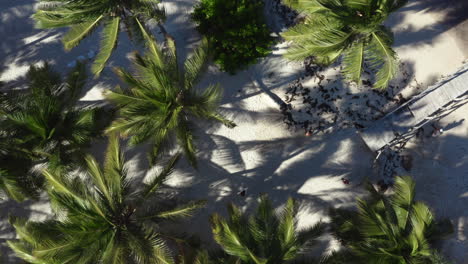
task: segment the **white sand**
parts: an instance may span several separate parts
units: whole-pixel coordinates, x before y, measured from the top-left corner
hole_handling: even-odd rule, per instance
[[[310,137],[305,137],[302,129],[287,129],[279,109],[290,84],[304,74],[303,66],[285,61],[280,56],[285,44],[280,44],[275,52],[255,65],[232,76],[218,71],[212,66],[201,84],[220,82],[226,91],[222,107],[223,111],[237,123],[238,127],[232,129],[216,126],[203,125],[198,133],[200,170],[195,171],[183,160],[169,184],[180,192],[182,198],[208,199],[208,206],[189,222],[191,231],[198,232],[205,241],[210,239],[208,216],[212,211],[225,212],[225,203],[232,202],[251,210],[259,193],[268,193],[276,206],[280,206],[289,196],[297,198],[303,204],[301,208],[300,227],[306,226],[327,218],[326,213],[329,206],[352,206],[356,198],[364,193],[360,184],[365,177],[372,177],[371,162],[374,156],[370,153],[353,128],[334,129],[332,133],[323,133]],[[458,230],[444,245],[444,253],[460,263],[468,263],[468,229],[464,226],[468,221],[468,182],[466,178],[468,174],[468,123],[464,121],[431,142],[409,150],[415,158],[412,174],[418,182],[418,197],[428,202],[438,215],[450,217]],[[412,1],[408,7],[392,15],[388,23],[395,32],[395,46],[401,61],[405,63],[408,83],[402,91],[404,97],[417,92],[416,86],[419,82],[423,88],[445,75],[454,72],[465,58],[459,47],[460,41],[440,23],[443,19],[441,11],[428,11],[417,1]],[[86,56],[90,50],[96,50],[97,36],[92,37],[70,52],[64,53],[59,40],[60,30],[40,31],[33,28],[29,17],[33,12],[33,0],[19,0],[0,2],[1,67],[3,71],[0,80],[9,81],[20,79],[25,73],[28,65],[48,58],[62,71],[79,56]],[[193,2],[189,0],[165,1],[168,19],[165,25],[169,33],[175,37],[183,59],[200,38],[188,18]],[[3,209],[0,225],[0,238],[7,239],[13,236],[12,230],[5,222],[8,213],[29,215],[33,219],[39,219],[49,210],[46,203],[26,203],[23,208],[7,200],[0,203]],[[345,90],[353,94],[334,103],[337,109],[368,111],[370,116],[375,116],[375,111],[369,111],[362,96],[357,100],[350,98],[358,93],[374,101],[380,101],[387,107],[394,107],[391,102],[375,95],[366,88],[349,87]],[[110,70],[106,68],[101,79],[91,81],[83,100],[92,101],[102,99],[102,90],[110,88],[116,81]],[[122,33],[122,40],[110,62],[111,66],[128,66],[126,58],[133,48]],[[294,104],[293,116],[301,121],[310,119],[311,123],[326,120],[326,116],[309,117],[298,111],[301,107],[298,99]],[[466,105],[442,120],[443,125],[468,118]],[[317,81],[307,76],[302,82],[304,88],[313,89]],[[338,78],[337,73],[330,69],[324,72],[332,80]],[[336,243],[324,240],[322,248],[334,248]],[[146,157],[134,149],[132,156],[134,160]],[[346,186],[341,182],[340,177],[348,177],[352,185]],[[338,120],[340,124],[347,120],[347,116],[340,114]],[[236,194],[244,189],[248,192],[245,198]],[[416,9],[410,8],[414,3],[419,3]],[[321,95],[313,92],[314,98]]]

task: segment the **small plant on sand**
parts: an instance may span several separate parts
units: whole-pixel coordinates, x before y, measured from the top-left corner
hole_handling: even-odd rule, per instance
[[[101,135],[104,124],[100,124],[99,117],[103,115],[103,110],[95,107],[85,108],[76,107],[86,81],[85,66],[80,64],[67,76],[66,80],[62,81],[59,74],[55,73],[47,63],[43,66],[31,66],[27,74],[28,84],[26,89],[14,89],[0,96],[0,185],[10,197],[20,200],[25,197],[19,193],[27,194],[31,192],[38,183],[29,171],[34,164],[56,162],[69,165],[83,161],[84,149],[89,146],[91,140]]]
[[[393,33],[382,24],[391,13],[404,6],[408,0],[355,0],[351,1],[343,0],[282,0],[288,5],[304,14],[303,22],[298,24],[282,34],[285,39],[293,42],[285,57],[294,60],[303,60],[312,55],[315,62],[322,65],[329,65],[343,56],[343,73],[350,80],[360,83],[365,64],[375,75],[374,88],[385,89],[397,73],[398,66],[396,53],[391,47],[393,40]]]
[[[369,183],[368,188],[370,196],[366,200],[358,199],[358,212],[339,209],[332,210],[332,229],[335,235],[346,247],[347,251],[335,254],[325,263],[400,263],[404,264],[419,263],[435,264],[440,258],[431,246],[432,242],[451,232],[452,226],[448,220],[436,221],[430,209],[423,203],[414,200],[415,192],[414,193],[415,184],[410,177],[397,177],[393,194],[386,196],[376,190]],[[336,262],[340,258],[348,261],[345,262]]]
[[[92,70],[94,74],[99,75],[112,53],[117,44],[120,28],[125,27],[125,31],[132,40],[142,40],[140,28],[139,24],[147,21],[151,19],[161,22],[164,18],[164,13],[162,9],[158,7],[159,1],[155,0],[59,0],[40,0],[37,12],[32,16],[36,21],[37,28],[54,28],[69,27],[69,30],[62,39],[65,49],[69,50],[75,47],[85,38],[101,25],[103,25],[101,36],[101,47],[93,65]]]
[[[193,20],[198,24],[197,28],[202,34],[206,35],[213,45],[214,55],[215,62],[220,65],[221,69],[230,73],[234,73],[235,71],[255,62],[258,58],[266,56],[270,51],[270,47],[273,42],[270,32],[265,23],[263,11],[263,1],[259,0],[201,0],[201,2],[196,6],[192,15]]]
[[[116,70],[116,74],[130,87],[125,90],[118,88],[114,91],[107,94],[107,98],[118,106],[120,110],[120,117],[110,125],[107,131],[118,131],[124,135],[130,137],[129,142],[131,146],[145,142],[150,142],[151,149],[149,154],[150,162],[154,163],[159,153],[170,146],[174,139],[180,145],[191,164],[196,168],[196,150],[192,130],[197,119],[213,120],[231,128],[235,126],[233,122],[223,117],[217,110],[222,94],[222,90],[219,85],[211,85],[203,91],[199,91],[194,87],[203,71],[208,58],[208,43],[204,40],[201,46],[197,48],[191,57],[187,59],[182,67],[178,66],[175,42],[169,37],[167,41],[167,48],[165,52],[155,42],[150,35],[145,33],[149,50],[143,57],[136,53],[133,60],[135,71],[134,75],[120,68]]]
[[[226,254],[228,254],[228,261],[222,263],[265,264],[296,263],[293,261],[299,261],[304,250],[312,246],[314,241],[324,232],[324,225],[320,223],[300,231],[297,230],[297,203],[292,199],[288,199],[284,207],[280,213],[276,213],[269,200],[266,196],[262,196],[258,207],[256,213],[249,217],[243,214],[240,209],[232,204],[228,205],[228,210],[229,216],[227,220],[215,213],[211,218],[212,228],[216,242],[220,245]],[[199,259],[206,261],[201,263],[209,263],[205,255],[201,254]]]
[[[48,193],[53,208],[57,216],[53,219],[37,222],[11,216],[10,221],[19,235],[19,241],[9,240],[8,244],[19,257],[31,263],[44,264],[84,264],[107,263],[170,264],[174,262],[164,240],[172,235],[158,226],[165,221],[187,217],[195,210],[204,205],[203,201],[192,202],[181,206],[169,204],[157,192],[173,170],[179,156],[174,156],[157,176],[152,178],[139,189],[134,189],[125,162],[124,155],[120,148],[118,136],[111,135],[104,166],[100,166],[92,156],[86,156],[86,169],[80,177],[60,167],[51,168],[43,171],[48,184]]]

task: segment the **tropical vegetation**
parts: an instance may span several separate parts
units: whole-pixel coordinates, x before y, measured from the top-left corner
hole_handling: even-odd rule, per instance
[[[33,17],[38,28],[57,28],[68,27],[69,29],[62,39],[63,44],[66,50],[70,50],[78,45],[84,39],[91,34],[97,28],[102,25],[100,49],[92,67],[93,74],[99,75],[104,68],[118,42],[119,35],[121,28],[125,28],[125,31],[131,40],[138,41],[142,40],[140,28],[140,24],[152,19],[161,22],[165,17],[163,9],[158,6],[159,0],[62,0],[58,1],[54,0],[40,0],[37,10]]]
[[[273,39],[270,35],[270,31],[265,23],[265,19],[263,11],[264,2],[260,0],[201,0],[195,7],[192,18],[197,24],[197,28],[200,33],[204,35],[212,42],[214,58],[215,62],[220,66],[222,70],[233,73],[237,70],[245,68],[249,64],[255,63],[258,58],[263,57],[270,53],[270,48],[273,43]]]
[[[396,53],[391,46],[393,42],[393,33],[382,24],[390,14],[402,7],[409,1],[406,0],[284,0],[286,4],[304,14],[303,22],[292,27],[282,34],[285,40],[293,42],[285,57],[294,60],[303,60],[308,57],[312,56],[315,62],[322,65],[329,65],[342,56],[343,73],[350,80],[360,83],[363,72],[367,69],[375,73],[375,79],[374,88],[385,89],[397,73],[398,65]]]
[[[344,255],[337,254],[329,259],[347,259],[347,263],[398,263],[405,264],[420,263],[431,264],[439,263],[440,258],[432,245],[436,240],[451,232],[451,223],[447,220],[436,220],[428,206],[421,202],[415,200],[415,182],[407,175],[406,177],[396,177],[395,185],[393,189],[394,193],[388,196],[378,192],[372,185],[368,184],[369,195],[368,199],[358,199],[358,211],[332,210],[332,229],[334,234],[344,245],[348,249]],[[353,258],[355,262],[349,260]]]
[[[35,165],[54,162],[69,165],[83,161],[83,155],[91,140],[100,136],[106,123],[99,121],[104,113],[103,109],[96,107],[78,107],[78,101],[86,81],[85,65],[81,64],[77,65],[68,75],[64,81],[47,63],[42,66],[31,66],[27,74],[27,89],[13,89],[0,95],[0,176],[0,186],[12,198],[20,200],[28,193],[33,194],[32,190],[38,187],[39,180],[29,171]]]
[[[174,156],[159,173],[137,188],[128,172],[124,155],[121,149],[117,135],[112,135],[109,140],[104,166],[100,166],[92,156],[86,155],[86,170],[80,176],[59,166],[43,171],[48,185],[47,191],[56,216],[52,219],[37,222],[15,217],[10,217],[10,222],[15,228],[20,238],[16,241],[8,241],[9,245],[19,257],[30,263],[39,264],[137,263],[141,264],[154,263],[174,263],[166,242],[172,235],[161,226],[165,221],[187,217],[195,210],[204,205],[203,201],[192,202],[182,205],[167,202],[166,198],[158,192],[179,159],[179,155]]]
[[[298,230],[297,221],[298,206],[294,199],[288,199],[283,209],[277,214],[267,196],[262,195],[257,210],[253,215],[248,216],[233,204],[228,204],[228,211],[229,215],[227,220],[215,213],[211,218],[212,228],[215,240],[222,248],[229,257],[225,259],[226,263],[265,264],[299,263],[302,259],[304,251],[312,246],[318,237],[323,233],[325,228],[324,224],[319,223],[303,230]],[[206,256],[199,259],[207,260]]]
[[[146,264],[281,264],[319,263],[308,254],[327,227],[343,247],[319,260],[323,264],[445,264],[449,263],[437,252],[436,242],[453,231],[449,220],[437,220],[427,205],[415,199],[415,182],[409,177],[397,177],[389,195],[367,183],[368,197],[357,200],[357,210],[330,209],[331,224],[319,223],[304,229],[298,229],[298,203],[290,197],[280,211],[275,209],[267,195],[261,195],[257,209],[250,214],[229,203],[227,218],[215,212],[210,219],[214,240],[220,246],[218,251],[202,250],[168,226],[176,220],[188,218],[206,202],[194,201],[181,204],[179,199],[168,199],[164,187],[182,154],[168,155],[176,144],[193,167],[197,168],[197,150],[194,133],[198,122],[213,121],[232,129],[236,124],[222,115],[219,109],[223,91],[218,84],[200,87],[199,82],[213,51],[215,61],[223,70],[233,73],[269,54],[273,39],[265,23],[263,0],[202,0],[195,8],[192,18],[206,37],[184,62],[179,60],[175,41],[161,25],[165,15],[157,0],[40,0],[34,18],[39,28],[70,28],[61,41],[69,51],[102,25],[101,48],[91,70],[97,76],[102,72],[117,44],[121,28],[133,40],[146,46],[146,53],[135,52],[132,59],[133,71],[115,67],[115,72],[125,85],[106,92],[105,97],[115,105],[120,117],[113,121],[113,112],[94,105],[84,106],[79,100],[87,82],[86,65],[79,63],[64,79],[47,64],[29,67],[25,86],[0,92],[0,190],[16,202],[38,197],[44,190],[53,212],[47,220],[35,221],[10,215],[10,222],[19,237],[6,242],[17,256],[31,264],[93,264],[97,263]],[[359,84],[365,71],[375,73],[374,88],[384,89],[395,76],[398,66],[396,53],[391,47],[393,40],[392,33],[382,25],[389,15],[406,4],[408,0],[283,0],[291,7],[303,13],[300,22],[281,35],[292,44],[285,56],[295,61],[311,57],[316,64],[329,65],[342,58],[344,76]],[[149,177],[141,181],[131,173],[120,143],[122,137],[131,146],[148,143],[151,168],[147,172]],[[105,132],[110,136],[103,164],[86,152],[92,142]],[[165,39],[159,46],[145,25],[152,18],[158,22]],[[168,163],[160,163],[164,156]]]
[[[111,124],[107,131],[117,131],[129,137],[129,145],[135,145],[148,141],[151,149],[149,153],[150,162],[154,163],[161,152],[169,148],[174,139],[180,145],[191,164],[196,168],[196,148],[194,142],[193,129],[197,119],[213,120],[221,123],[230,128],[234,127],[235,123],[222,116],[217,110],[223,92],[219,85],[211,85],[202,91],[198,90],[195,86],[205,67],[208,59],[208,44],[206,39],[184,63],[182,67],[178,64],[176,48],[174,40],[169,36],[167,40],[167,48],[164,53],[162,47],[158,46],[149,34],[143,34],[147,40],[148,50],[144,56],[136,52],[133,61],[135,71],[134,75],[121,68],[117,68],[116,72],[123,82],[127,84],[128,89],[118,88],[108,93],[106,97],[120,109],[120,117]]]

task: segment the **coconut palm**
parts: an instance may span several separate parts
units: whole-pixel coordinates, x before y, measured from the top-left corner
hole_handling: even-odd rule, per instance
[[[119,88],[107,94],[107,98],[120,108],[120,117],[110,125],[107,131],[117,131],[124,135],[130,137],[129,144],[134,145],[144,142],[149,142],[151,146],[150,159],[152,164],[162,149],[168,149],[168,145],[176,138],[177,142],[182,148],[192,165],[196,168],[195,146],[193,140],[193,126],[196,119],[204,119],[217,121],[230,128],[236,126],[233,122],[223,117],[217,110],[222,94],[222,90],[219,85],[210,85],[203,92],[194,88],[207,62],[207,56],[208,43],[204,40],[201,46],[197,48],[192,56],[185,61],[184,66],[179,68],[175,44],[172,38],[168,36],[166,52],[163,53],[162,48],[158,46],[149,34],[144,33],[148,47],[148,52],[143,57],[136,53],[133,62],[135,69],[134,75],[121,68],[116,69],[116,73],[129,88],[125,90]]]
[[[99,26],[104,25],[101,34],[100,50],[92,67],[93,74],[99,75],[117,44],[120,28],[125,26],[125,30],[131,39],[139,40],[141,35],[137,22],[143,22],[154,19],[160,23],[164,18],[164,11],[158,7],[159,0],[58,0],[40,0],[40,4],[37,11],[33,16],[36,22],[37,28],[54,28],[69,27],[69,31],[63,36],[62,41],[66,50],[70,50],[76,46]]]
[[[338,239],[342,241],[349,251],[348,253],[361,260],[361,262],[344,262],[349,263],[383,263],[407,264],[414,263],[436,263],[437,254],[430,244],[445,234],[450,232],[452,226],[446,221],[436,221],[428,206],[421,202],[415,201],[414,196],[415,182],[409,177],[397,177],[394,188],[394,193],[387,197],[375,190],[372,184],[368,186],[370,197],[366,200],[358,199],[358,212],[342,210],[334,210],[332,216],[332,228]],[[328,262],[332,263],[343,263],[341,262]]]
[[[385,89],[396,74],[398,66],[395,52],[391,47],[393,40],[393,35],[383,24],[389,15],[406,4],[408,0],[283,0],[293,8],[304,13],[305,17],[303,21],[282,34],[286,40],[293,42],[285,57],[294,60],[302,60],[309,56],[313,56],[317,64],[328,65],[336,61],[339,57],[343,57],[343,72],[349,80],[359,83],[365,66],[375,73],[374,88]]]
[[[85,66],[80,64],[67,76],[66,80],[62,81],[60,75],[52,71],[47,63],[42,66],[31,66],[27,74],[28,84],[26,89],[13,89],[0,96],[0,171],[2,189],[13,198],[20,200],[20,196],[15,195],[19,189],[13,186],[31,187],[35,181],[29,172],[33,165],[41,163],[54,161],[66,164],[70,164],[82,161],[83,151],[92,139],[100,135],[103,128],[99,121],[99,116],[103,113],[102,109],[94,107],[84,108],[77,108],[76,105],[83,87],[86,81]]]
[[[86,169],[80,177],[60,167],[45,170],[44,175],[49,186],[48,194],[57,215],[54,219],[36,222],[13,217],[9,220],[15,228],[20,238],[18,241],[9,241],[8,243],[18,256],[31,263],[38,264],[59,264],[127,263],[143,264],[150,263],[173,263],[165,241],[167,232],[159,226],[166,220],[189,216],[196,209],[203,205],[203,201],[191,202],[181,206],[167,203],[161,195],[157,195],[161,186],[173,170],[179,156],[174,156],[162,170],[139,189],[134,189],[126,166],[124,155],[120,148],[118,137],[114,135],[110,137],[104,166],[100,166],[94,158],[88,155],[86,159],[87,164]]]
[[[228,263],[263,264],[299,263],[300,257],[304,250],[309,248],[317,237],[321,235],[324,230],[324,225],[319,223],[301,231],[297,231],[297,203],[292,199],[288,199],[284,207],[280,213],[276,213],[269,200],[266,196],[261,196],[259,205],[255,214],[249,217],[241,213],[240,209],[232,204],[228,205],[228,210],[229,216],[227,220],[215,213],[211,218],[213,234],[216,241],[228,255],[232,256]],[[209,263],[206,257],[202,256],[201,260],[206,260],[202,263]]]

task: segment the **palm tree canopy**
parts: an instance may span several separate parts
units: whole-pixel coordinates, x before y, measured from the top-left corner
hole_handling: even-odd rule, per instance
[[[328,65],[335,61],[341,56],[343,60],[344,67],[343,72],[348,79],[360,83],[361,75],[365,66],[375,73],[375,79],[374,88],[383,89],[387,87],[389,82],[395,77],[398,68],[396,54],[391,47],[393,40],[393,34],[383,26],[383,22],[387,19],[388,15],[406,4],[408,0],[283,0],[291,7],[304,13],[306,17],[303,22],[283,33],[283,37],[293,43],[286,56],[292,60],[302,60],[312,55],[318,64]]]
[[[119,88],[107,94],[107,98],[120,108],[120,118],[113,123],[107,131],[117,131],[130,138],[129,144],[134,145],[148,141],[151,145],[150,159],[152,164],[160,152],[168,147],[169,143],[175,138],[194,167],[196,167],[195,148],[192,131],[194,118],[198,118],[217,121],[231,128],[235,126],[233,122],[223,117],[217,110],[222,94],[222,90],[219,85],[211,85],[201,92],[194,87],[203,71],[208,59],[208,41],[203,40],[202,45],[196,49],[192,56],[186,60],[182,68],[178,64],[175,44],[172,38],[168,37],[166,52],[163,53],[162,48],[158,46],[149,34],[145,33],[143,37],[147,38],[148,51],[143,57],[136,53],[133,62],[135,69],[134,75],[120,68],[116,69],[116,73],[129,88],[125,90]]]
[[[99,136],[103,128],[98,122],[103,109],[93,107],[80,109],[76,105],[85,82],[86,78],[84,65],[80,64],[67,76],[66,80],[62,81],[60,75],[54,72],[47,63],[42,66],[31,66],[27,74],[28,84],[27,89],[17,89],[8,91],[0,96],[0,171],[5,184],[3,189],[15,199],[20,199],[13,194],[13,189],[7,190],[9,185],[15,183],[14,178],[18,180],[17,185],[30,186],[32,178],[27,173],[33,164],[55,161],[67,164],[83,161],[83,150],[93,138]]]
[[[98,26],[103,25],[103,29],[101,33],[101,47],[94,64],[92,68],[94,74],[99,75],[117,44],[120,27],[125,25],[126,31],[131,39],[141,40],[141,33],[137,24],[139,20],[144,21],[155,19],[159,22],[165,18],[164,11],[158,7],[159,0],[61,0],[40,0],[40,4],[37,11],[33,17],[36,21],[36,26],[40,28],[50,28],[69,27],[69,31],[64,36],[62,40],[66,50],[70,50],[76,46],[85,38],[93,32]]]
[[[248,217],[241,213],[240,209],[232,204],[228,205],[228,210],[229,216],[227,220],[223,219],[220,215],[214,214],[211,218],[212,228],[216,242],[221,246],[226,253],[234,257],[237,261],[228,263],[264,264],[278,264],[287,263],[298,259],[303,250],[312,245],[315,239],[323,233],[324,229],[324,225],[319,223],[304,230],[298,231],[296,218],[297,212],[297,204],[293,199],[289,199],[280,213],[276,213],[269,200],[266,196],[262,196],[256,212],[252,216]],[[208,263],[206,257],[200,258],[200,263]]]
[[[18,256],[31,263],[38,264],[62,264],[127,263],[144,264],[148,263],[163,264],[173,263],[162,236],[163,231],[158,229],[158,225],[166,219],[189,216],[193,211],[203,205],[203,201],[192,202],[182,206],[170,206],[170,208],[157,201],[157,191],[171,173],[178,159],[178,155],[174,156],[159,174],[151,179],[138,190],[133,189],[126,167],[124,155],[120,148],[118,136],[114,135],[110,137],[104,166],[100,166],[92,156],[86,156],[87,165],[84,174],[80,177],[60,167],[45,170],[44,174],[49,185],[48,194],[57,215],[55,219],[38,222],[27,221],[13,216],[10,220],[20,237],[20,241],[9,241],[8,243]]]
[[[355,254],[368,263],[400,263],[404,264],[417,263],[434,263],[430,261],[435,253],[429,244],[442,235],[450,232],[451,226],[445,221],[437,222],[428,206],[421,202],[415,201],[414,182],[410,177],[397,177],[394,188],[394,193],[388,197],[376,191],[373,186],[369,184],[370,197],[366,200],[358,199],[358,212],[339,210],[334,211],[332,219],[335,235]]]

